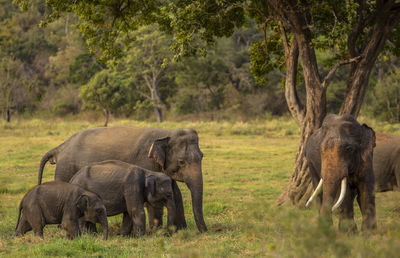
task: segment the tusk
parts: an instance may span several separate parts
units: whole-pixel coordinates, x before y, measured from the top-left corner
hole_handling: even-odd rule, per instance
[[[320,193],[322,189],[323,179],[321,178],[319,182],[319,183],[311,196],[307,202],[305,206],[306,207],[308,207],[315,197],[316,195]]]
[[[342,203],[346,194],[347,183],[347,179],[348,178],[344,177],[341,182],[341,190],[340,195],[336,203],[332,208],[332,212],[333,211],[339,207]]]

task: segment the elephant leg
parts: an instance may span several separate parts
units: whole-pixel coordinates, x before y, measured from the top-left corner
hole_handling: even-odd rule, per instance
[[[81,232],[79,226],[80,221],[75,220],[68,215],[64,215],[61,224],[64,230],[65,228],[66,232],[66,237],[69,239],[73,239],[79,235],[81,234]]]
[[[150,205],[147,205],[148,216],[149,220],[149,226],[151,230],[155,230],[158,228],[162,228],[163,222],[163,206],[159,207],[155,207]]]
[[[137,237],[144,235],[146,231],[146,224],[144,208],[143,206],[139,207],[133,207],[131,210],[131,214],[130,214],[132,219],[133,225],[134,236]]]
[[[90,233],[98,233],[96,226],[97,225],[91,222],[87,221],[85,223],[85,230]]]
[[[130,218],[131,218],[133,226],[133,233],[135,237],[138,237],[144,235],[146,231],[146,221],[144,207],[144,197],[136,193],[137,194],[129,194],[125,196],[127,210]]]
[[[400,190],[400,158],[399,161],[395,162],[394,161],[393,171],[394,169],[394,174],[397,186],[398,187],[394,187],[398,189],[396,190]],[[397,159],[397,156],[396,157]]]
[[[187,226],[184,213],[184,209],[182,195],[180,190],[175,180],[172,180],[172,185],[175,203],[176,209],[176,216],[174,225],[177,227],[177,230],[186,228]]]
[[[72,177],[76,171],[77,172],[79,169],[80,168],[77,169],[74,165],[73,166],[74,162],[68,159],[63,159],[58,162],[55,170],[55,181],[58,181],[69,182]]]
[[[342,204],[341,206],[339,218],[339,230],[350,233],[356,233],[357,231],[357,226],[354,220],[354,200],[356,193],[354,190],[350,189],[346,193],[345,200]]]
[[[374,189],[373,178],[372,181],[366,180],[362,182],[358,185],[358,195],[357,199],[362,215],[362,230],[371,229],[376,229],[377,225],[376,224],[375,198],[374,192]]]
[[[32,228],[31,226],[24,215],[23,214],[16,230],[14,234],[14,236],[24,235],[27,232],[31,230],[32,230]]]
[[[124,212],[123,215],[123,219],[120,231],[122,236],[129,236],[131,233],[133,226],[132,220],[128,213],[126,212]]]
[[[32,214],[27,219],[32,228],[34,232],[34,235],[43,238],[43,229],[46,224],[45,222],[45,218],[43,217],[42,212],[40,206],[36,206],[28,208],[26,211],[27,213],[25,214]]]

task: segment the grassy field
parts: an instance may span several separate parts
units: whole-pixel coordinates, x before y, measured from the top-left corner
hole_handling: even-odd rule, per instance
[[[286,185],[290,176],[298,143],[299,128],[288,118],[248,123],[191,122],[152,124],[125,120],[112,122],[111,125],[159,126],[166,128],[193,128],[198,131],[200,139],[200,147],[204,154],[203,167],[204,189],[204,213],[206,223],[209,229],[208,233],[199,234],[195,225],[191,208],[190,195],[186,186],[181,184],[188,227],[170,237],[166,237],[160,232],[137,239],[118,236],[117,232],[121,222],[121,216],[109,217],[110,231],[109,240],[103,241],[101,235],[85,235],[73,241],[65,239],[65,232],[52,225],[45,228],[44,240],[34,237],[32,231],[23,237],[12,238],[17,218],[19,202],[25,193],[36,184],[39,161],[45,152],[61,143],[77,131],[98,126],[102,122],[92,123],[79,121],[45,120],[22,120],[7,124],[0,121],[0,257],[38,256],[130,256],[157,257],[161,256],[184,257],[264,256],[271,257],[341,257],[346,256],[369,257],[398,257],[400,253],[400,194],[396,192],[382,193],[376,194],[378,229],[374,232],[349,235],[338,232],[336,225],[332,227],[318,225],[318,210],[299,210],[289,206],[277,207],[273,204]],[[377,131],[400,134],[400,126],[381,123],[361,118]],[[55,166],[47,164],[44,174],[44,181],[52,180]],[[360,228],[360,213],[357,206],[356,211],[357,222]]]

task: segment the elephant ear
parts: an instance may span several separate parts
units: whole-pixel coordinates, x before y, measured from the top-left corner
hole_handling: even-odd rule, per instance
[[[87,208],[89,204],[89,197],[86,195],[83,194],[79,196],[77,200],[76,205],[81,214],[81,217],[87,209]]]
[[[153,175],[149,175],[151,176],[147,176],[145,180],[145,186],[151,194],[153,196],[155,196],[156,181],[156,177]]]
[[[154,159],[161,167],[164,172],[166,160],[166,153],[169,139],[171,138],[169,137],[164,137],[166,138],[161,138],[154,141],[154,142],[150,148],[148,155],[148,157]]]
[[[365,162],[369,159],[368,158],[372,153],[373,149],[376,145],[376,139],[374,130],[367,125],[365,124],[362,125],[362,130],[361,149],[361,157],[364,162]]]

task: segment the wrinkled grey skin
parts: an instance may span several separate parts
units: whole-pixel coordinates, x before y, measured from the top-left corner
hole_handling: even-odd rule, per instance
[[[322,127],[315,131],[309,138],[306,145],[306,156],[314,189],[322,176],[323,182],[322,201],[319,195],[320,211],[321,217],[332,223],[331,210],[335,200],[338,196],[342,179],[347,176],[347,190],[344,201],[339,208],[340,217],[339,220],[339,228],[344,231],[355,232],[357,229],[354,219],[353,203],[355,196],[360,207],[363,219],[362,225],[362,229],[373,229],[376,227],[374,185],[374,177],[372,165],[373,151],[375,144],[375,132],[365,124],[360,125],[353,116],[349,115],[340,116],[331,114],[326,116],[323,122]]]
[[[112,216],[124,213],[124,218],[121,229],[121,235],[129,235],[133,227],[135,236],[142,236],[146,231],[145,225],[146,225],[144,208],[144,204],[150,205],[161,209],[166,205],[168,212],[168,227],[173,225],[176,213],[175,203],[173,198],[172,179],[168,176],[164,174],[150,171],[121,161],[111,160],[97,163],[84,167],[77,172],[72,178],[70,182],[71,183],[98,194],[102,199],[107,211],[107,216]]]
[[[193,211],[196,224],[200,232],[208,231],[203,216],[202,206],[203,202],[203,184],[201,163],[203,155],[199,148],[197,132],[190,129],[168,130],[156,128],[114,127],[90,129],[78,132],[72,136],[62,144],[46,153],[42,159],[39,170],[38,183],[41,184],[43,169],[47,161],[56,165],[55,180],[68,182],[77,171],[87,165],[106,160],[119,160],[154,171],[163,172],[172,178],[175,202],[177,211],[175,226],[179,229],[186,227],[181,193],[175,181],[185,182],[191,192]],[[156,209],[149,207],[150,223],[157,221],[162,224],[162,209]]]
[[[46,224],[60,224],[67,231],[66,238],[73,239],[80,234],[79,223],[79,219],[82,218],[93,223],[101,223],[103,230],[103,238],[107,240],[108,234],[108,224],[105,207],[102,201],[98,195],[88,191],[78,186],[63,182],[51,181],[34,187],[24,196],[20,203],[18,219],[14,236],[24,235],[27,232],[33,229],[35,235],[43,238],[43,229]],[[21,211],[24,212],[21,218]]]
[[[374,150],[373,164],[375,179],[375,192],[395,191],[399,191],[400,181],[400,137],[392,135],[384,134],[377,134],[376,141],[376,146]]]

